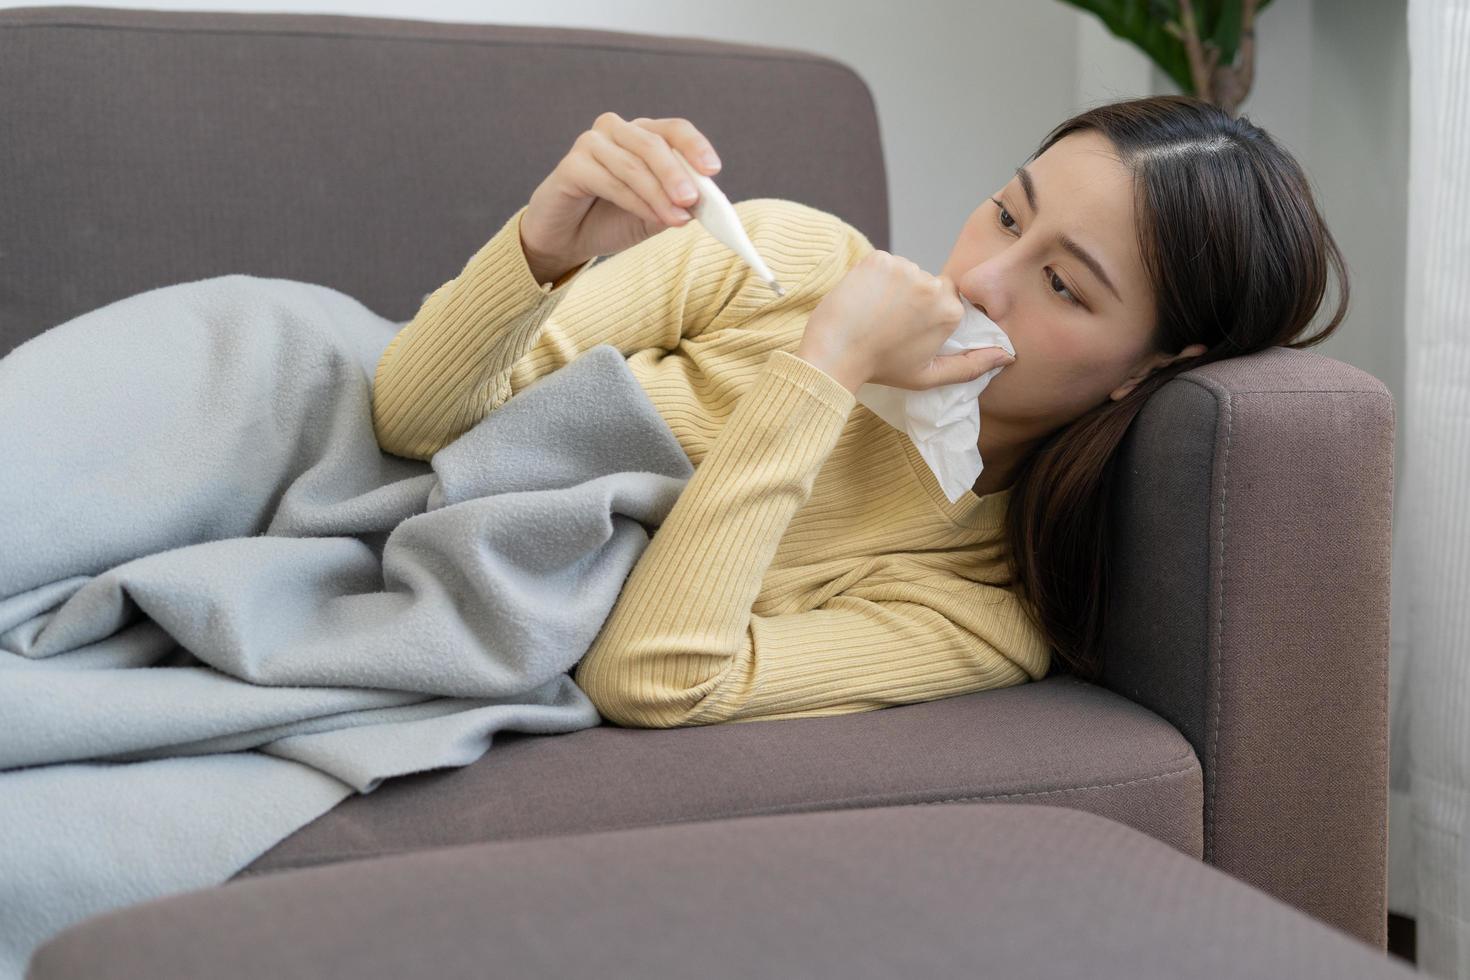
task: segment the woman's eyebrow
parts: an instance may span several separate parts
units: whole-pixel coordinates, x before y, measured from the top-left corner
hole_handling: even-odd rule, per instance
[[[1100,263],[1095,258],[1070,237],[1064,235],[1058,240],[1062,247],[1086,265],[1101,282],[1107,286],[1121,303],[1123,299]],[[1020,179],[1029,207],[1033,213],[1039,213],[1037,195],[1032,176],[1023,165],[1016,169],[1016,176]]]

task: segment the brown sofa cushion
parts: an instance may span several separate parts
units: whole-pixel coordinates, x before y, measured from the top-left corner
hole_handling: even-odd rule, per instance
[[[56,935],[36,952],[28,980],[158,980],[310,977],[314,978],[673,977],[996,977],[1019,978],[1269,977],[1410,978],[1418,975],[1399,961],[1129,827],[1074,809],[1035,805],[954,804],[777,815],[458,847],[269,876],[151,902],[92,918]]]
[[[387,780],[371,794],[352,796],[287,838],[237,874],[236,879],[283,870],[443,846],[760,814],[959,800],[1059,804],[1093,811],[1133,826],[1197,858],[1201,852],[1202,775],[1195,753],[1174,727],[1124,698],[1066,675],[1024,685],[836,717],[773,720],[670,730],[626,729],[607,725],[559,735],[498,737],[485,756],[468,766]]]

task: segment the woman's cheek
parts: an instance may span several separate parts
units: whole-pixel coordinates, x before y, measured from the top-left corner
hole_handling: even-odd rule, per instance
[[[1033,392],[1034,374],[1022,369],[1019,357],[1016,362],[1005,366],[987,382],[977,398],[982,409],[993,413],[1024,408],[1024,404],[1028,399],[1028,392]]]
[[[1041,352],[1031,348],[1029,355],[1033,361],[1039,361],[1044,365],[1051,383],[1066,388],[1085,388],[1096,382],[1101,366],[1099,359],[1077,344],[1063,338],[1054,343],[1046,344]],[[1021,363],[1021,352],[1017,351],[1017,364]]]

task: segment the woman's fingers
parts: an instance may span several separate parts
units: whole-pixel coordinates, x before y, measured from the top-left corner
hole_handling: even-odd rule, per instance
[[[712,144],[689,120],[679,117],[653,119],[639,117],[631,122],[652,130],[662,136],[670,146],[677,148],[698,172],[711,176],[720,170],[721,164]]]
[[[1015,357],[1001,347],[987,347],[971,353],[983,364],[982,369],[974,375],[977,376],[996,367],[1007,366],[1015,361]]]
[[[686,211],[673,200],[640,153],[646,151],[641,148],[629,148],[624,134],[629,126],[625,124],[606,133],[599,128],[589,132],[595,138],[591,144],[599,161],[643,199],[653,211],[660,215],[660,222],[664,224],[680,224],[689,219]],[[653,134],[648,133],[649,138],[660,139]]]
[[[692,205],[697,198],[697,191],[689,175],[677,158],[679,151],[672,147],[664,135],[655,128],[653,122],[645,117],[639,117],[642,122],[618,122],[611,130],[612,138],[639,158],[652,174],[672,206],[676,207]]]
[[[604,138],[592,139],[585,133],[578,139],[585,139],[586,153],[574,157],[573,174],[582,185],[588,188],[598,197],[605,198],[625,211],[637,216],[651,227],[661,227],[669,223],[665,217],[656,213],[639,193],[620,178],[611,163],[600,155],[603,151],[601,147],[609,142]]]
[[[697,201],[698,191],[681,158],[698,172],[713,173],[720,167],[702,162],[704,152],[713,153],[712,145],[686,120],[677,118],[665,119],[638,118],[632,121],[624,121],[613,112],[602,114],[594,126],[640,161],[652,179],[652,184],[634,184],[639,190],[656,185],[661,194],[648,192],[649,202],[667,213],[678,213],[681,221],[688,220],[687,214],[679,214],[681,208],[691,206]]]
[[[579,134],[570,150],[533,193],[521,226],[523,248],[543,258],[542,267],[573,265],[592,256],[619,252],[671,226],[686,226],[693,216],[681,205],[698,203],[695,175],[718,172],[718,160],[704,162],[703,151],[714,151],[708,140],[687,120],[679,118],[625,120],[611,111],[598,116],[592,127]],[[695,185],[695,196],[676,199],[685,180]]]
[[[612,118],[608,123],[607,135],[633,158],[647,174],[647,179],[639,188],[647,187],[651,202],[665,212],[674,214],[680,223],[689,219],[683,207],[692,205],[697,198],[697,190],[689,176],[676,157],[677,152],[653,126],[653,121],[640,116],[641,123],[624,121],[612,113],[606,113]]]
[[[922,388],[927,389],[973,381],[989,371],[1010,363],[1010,355],[1002,348],[991,348],[987,347],[938,356],[931,362],[922,381]]]
[[[606,179],[611,181],[607,196],[621,207],[659,226],[682,223],[687,220],[663,192],[656,179],[641,159],[600,131],[590,130],[582,134],[589,152],[594,161],[606,171]]]

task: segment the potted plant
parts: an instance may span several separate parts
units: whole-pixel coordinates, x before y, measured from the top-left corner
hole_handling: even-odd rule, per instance
[[[1270,0],[1062,0],[1097,16],[1113,34],[1134,44],[1178,84],[1181,91],[1213,103],[1234,116],[1249,92],[1253,78],[1255,37],[1254,26],[1256,13],[1269,4]]]

